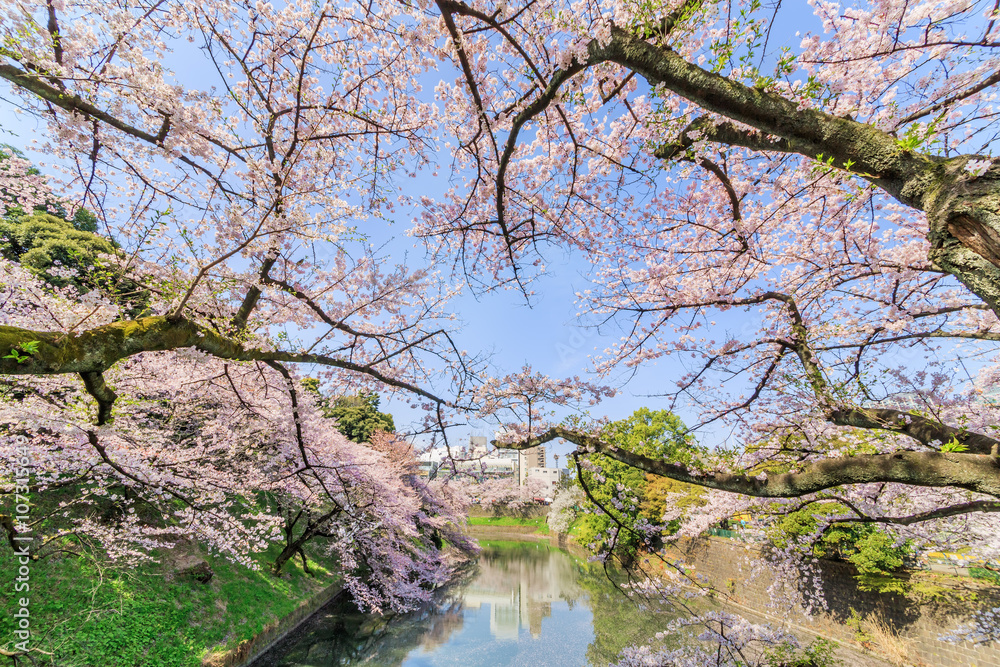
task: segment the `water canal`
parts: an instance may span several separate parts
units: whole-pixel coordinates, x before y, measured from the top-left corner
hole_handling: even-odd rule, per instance
[[[367,665],[419,667],[431,666],[482,667],[502,665],[551,666],[607,665],[628,645],[642,642],[664,626],[670,615],[642,608],[621,593],[608,579],[602,567],[541,543],[482,541],[483,550],[477,566],[442,592],[436,603],[416,612],[386,618],[359,613],[348,599],[335,600],[273,650],[254,663],[252,667],[317,667]]]

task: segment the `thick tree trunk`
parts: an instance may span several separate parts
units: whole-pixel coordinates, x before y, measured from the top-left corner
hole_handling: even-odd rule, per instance
[[[285,529],[286,539],[286,544],[282,551],[275,560],[272,572],[276,575],[280,573],[284,565],[298,553],[302,558],[304,570],[308,573],[307,560],[303,548],[308,541],[319,535],[326,522],[341,512],[341,507],[335,507],[318,518],[307,520],[306,526],[298,538],[293,538],[293,533],[298,517]]]
[[[282,551],[275,560],[273,567],[273,574],[279,575],[285,564],[297,554],[302,551],[302,547],[314,534],[307,528],[298,538],[286,544]],[[303,561],[305,561],[305,557],[303,553]]]
[[[962,162],[960,171],[957,164],[952,166],[925,190],[921,209],[927,212],[929,224],[930,259],[935,265],[953,275],[987,303],[1000,317],[1000,169],[994,166],[976,179],[964,169],[966,162]]]

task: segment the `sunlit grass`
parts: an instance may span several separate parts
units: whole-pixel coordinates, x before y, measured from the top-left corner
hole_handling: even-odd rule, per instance
[[[316,577],[306,575],[299,564],[289,561],[281,578],[271,575],[266,566],[278,553],[277,545],[257,558],[261,569],[254,571],[219,557],[205,556],[215,574],[207,584],[181,578],[169,579],[161,566],[151,564],[134,569],[105,569],[87,560],[71,557],[46,559],[31,565],[30,584],[31,646],[53,654],[38,663],[66,667],[192,667],[200,665],[202,656],[212,651],[229,649],[261,632],[266,625],[291,613],[300,603],[335,582],[334,576],[314,561],[309,564]],[[12,611],[6,610],[15,602],[4,595],[5,612],[0,619],[0,636],[12,638]],[[0,579],[11,582],[15,577],[16,559],[0,559]]]
[[[529,518],[511,517],[469,517],[468,521],[468,525],[473,526],[502,526],[506,527],[519,526],[527,526],[535,528],[535,532],[548,534],[549,530],[544,516],[540,517]]]

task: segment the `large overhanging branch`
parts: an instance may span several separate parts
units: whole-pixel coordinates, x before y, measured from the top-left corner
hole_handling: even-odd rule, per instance
[[[827,412],[826,419],[835,425],[877,430],[883,430],[908,436],[928,447],[937,449],[948,443],[956,443],[964,448],[968,453],[997,455],[1000,441],[985,435],[949,426],[938,421],[896,409],[867,407],[869,408],[837,408]]]
[[[1000,503],[993,501],[974,501],[950,506],[906,516],[892,517],[871,517],[867,522],[901,525],[911,525],[931,520],[953,517],[973,513],[1000,513]]]
[[[261,288],[255,284],[249,288],[240,307],[234,316],[231,325],[234,331],[239,332],[245,330],[249,317],[257,305],[262,292]],[[278,256],[276,251],[272,250],[264,257],[259,273],[260,280],[264,281],[268,279],[270,270],[276,262]]]
[[[654,45],[618,27],[613,27],[611,43],[598,50],[604,58],[637,72],[653,85],[660,85],[707,110],[779,138],[772,150],[797,153],[812,158],[833,158],[833,166],[851,169],[869,179],[907,205],[924,210],[927,185],[914,183],[936,169],[945,159],[906,150],[900,146],[895,137],[873,126],[813,109],[801,109],[796,102],[757,88],[752,88],[694,65],[672,50]],[[739,131],[731,127],[722,131],[735,136]],[[752,135],[742,131],[748,141]]]
[[[710,128],[710,120],[696,120],[708,140],[761,150],[796,153],[851,172],[875,184],[902,203],[928,213],[930,251],[927,258],[956,277],[1000,315],[1000,206],[997,202],[998,175],[994,169],[975,177],[964,169],[969,162],[982,156],[961,155],[949,159],[907,149],[892,135],[869,124],[807,108],[777,94],[744,85],[690,63],[671,49],[652,44],[618,27],[613,27],[611,41],[607,46],[589,49],[591,61],[599,58],[616,63],[642,75],[651,84],[660,85],[704,109],[759,131],[760,136],[729,123]]]
[[[775,474],[748,475],[700,471],[679,463],[647,457],[618,447],[593,436],[563,427],[556,426],[537,436],[513,443],[493,443],[504,448],[527,449],[561,438],[575,444],[585,452],[601,454],[625,464],[652,474],[700,486],[754,497],[771,498],[799,497],[848,484],[877,483],[893,483],[929,487],[951,487],[960,488],[1000,498],[1000,459],[994,456],[960,453],[899,451],[891,454],[867,455],[826,459],[807,463],[800,471]]]
[[[77,95],[43,81],[41,77],[8,64],[0,64],[0,76],[19,88],[32,93],[38,97],[70,113],[79,114],[87,118],[96,119],[129,135],[154,145],[162,147],[164,138],[127,123],[101,109]],[[13,56],[11,54],[0,51],[0,55]]]
[[[877,523],[908,526],[928,521],[976,513],[1000,513],[1000,502],[989,500],[983,500],[971,501],[937,508],[909,515],[899,516],[874,516],[866,514],[853,503],[845,498],[833,497],[831,498],[820,498],[803,503],[798,509],[817,503],[827,502],[831,500],[842,504],[855,514],[855,517],[837,517],[832,519],[829,528],[844,523]]]
[[[777,292],[766,292],[756,297],[759,301],[774,300],[783,302],[789,314],[792,335],[781,344],[794,351],[806,375],[806,379],[827,421],[835,425],[872,430],[881,430],[904,435],[931,449],[939,449],[948,442],[963,446],[968,453],[997,456],[1000,441],[985,435],[949,426],[937,420],[895,409],[882,407],[859,407],[844,404],[828,384],[817,354],[809,342],[810,332],[793,296]]]
[[[376,367],[324,355],[249,348],[185,318],[155,316],[132,320],[120,321],[76,333],[54,332],[40,332],[9,326],[0,326],[0,350],[5,352],[32,349],[30,353],[11,355],[0,359],[0,375],[41,375],[80,374],[88,391],[98,400],[98,423],[104,423],[109,417],[116,395],[105,383],[102,374],[120,360],[142,353],[193,348],[218,358],[239,361],[306,363],[338,368],[366,375],[388,386],[396,387],[423,397],[439,405],[451,405],[447,401],[411,383],[390,377]]]
[[[709,117],[696,119],[694,129],[703,130],[700,138],[753,150],[795,153],[864,178],[901,202],[928,214],[930,251],[927,258],[939,268],[955,276],[1000,316],[1000,173],[995,168],[975,177],[964,168],[979,155],[962,155],[946,158],[907,149],[892,135],[872,125],[801,106],[797,102],[760,88],[750,87],[692,64],[667,46],[649,41],[644,34],[637,34],[613,25],[609,43],[590,42],[585,62],[572,65],[585,68],[611,61],[645,78],[651,85],[661,86],[706,110],[732,122],[717,124]],[[683,136],[679,142],[653,149],[661,157],[675,156],[697,138]],[[550,104],[557,98],[549,91],[534,103]]]
[[[781,302],[789,317],[790,334],[759,340],[749,345],[736,346],[709,358],[700,371],[684,382],[682,389],[694,383],[718,358],[739,355],[759,344],[777,345],[779,350],[749,398],[738,406],[717,415],[703,425],[735,411],[749,408],[761,394],[767,381],[776,369],[778,360],[791,356],[787,353],[793,352],[803,370],[806,382],[813,394],[825,420],[833,425],[889,432],[909,437],[924,447],[939,450],[948,444],[963,447],[963,452],[997,456],[1000,440],[966,429],[949,426],[939,420],[884,406],[862,406],[849,404],[828,382],[817,352],[858,346],[857,344],[843,345],[813,346],[810,341],[810,331],[793,295],[768,290],[746,298],[715,299],[685,304],[675,304],[655,310],[672,314],[685,310],[713,306],[737,307],[774,301]],[[991,332],[937,332],[907,334],[874,342],[879,343],[922,337],[967,337],[988,340],[995,338]],[[942,309],[933,314],[951,313],[950,309]],[[981,307],[974,304],[966,307]]]

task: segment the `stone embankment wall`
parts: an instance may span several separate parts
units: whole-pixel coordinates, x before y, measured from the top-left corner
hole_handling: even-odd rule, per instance
[[[522,518],[534,518],[547,516],[549,507],[540,505],[530,505],[515,511],[497,510],[492,508],[486,509],[479,505],[474,505],[469,508],[468,517],[477,517],[512,516]]]
[[[1000,647],[963,642],[955,643],[941,641],[940,637],[967,622],[973,609],[999,607],[1000,603],[996,590],[971,584],[967,589],[955,588],[949,599],[939,603],[918,604],[902,595],[869,593],[858,590],[851,567],[845,563],[818,561],[814,573],[802,573],[790,582],[778,581],[757,547],[726,538],[710,537],[706,539],[682,541],[667,548],[667,558],[684,564],[688,571],[731,598],[732,603],[749,617],[757,616],[764,620],[846,643],[855,640],[855,630],[847,623],[853,616],[863,618],[880,615],[891,629],[897,632],[913,662],[935,667],[1000,667]],[[821,591],[827,607],[808,615],[799,605],[781,602],[792,597],[793,588]]]
[[[330,586],[304,602],[292,613],[265,626],[261,633],[249,640],[245,640],[229,651],[212,653],[203,659],[201,667],[240,667],[248,665],[272,646],[294,630],[342,591],[342,586],[338,583]]]
[[[515,535],[534,534],[538,529],[534,526],[521,526],[517,525],[511,526],[496,525],[498,526],[484,525],[473,525],[468,527],[469,534],[476,538],[491,539],[502,539],[502,537],[492,537],[495,535]]]
[[[863,619],[878,614],[896,634],[913,667],[1000,667],[1000,646],[941,641],[941,637],[967,622],[973,609],[1000,607],[998,591],[971,583],[969,589],[956,588],[952,597],[940,603],[919,604],[901,595],[870,593],[858,590],[851,566],[845,563],[818,561],[815,573],[800,574],[794,581],[779,582],[758,547],[734,540],[710,536],[704,539],[680,541],[666,550],[667,559],[684,565],[687,571],[719,592],[717,599],[725,606],[754,622],[784,627],[796,634],[830,639],[855,647],[856,629],[847,623],[853,616]],[[533,533],[529,527],[473,526],[471,532],[478,539],[542,541],[563,549],[581,558],[587,558],[590,554],[566,535]],[[781,601],[797,598],[793,587],[819,588],[826,603],[826,609],[814,609],[810,615],[797,604]],[[869,648],[876,655],[891,660],[882,647],[872,644]],[[968,600],[971,593],[977,596],[975,601]]]

